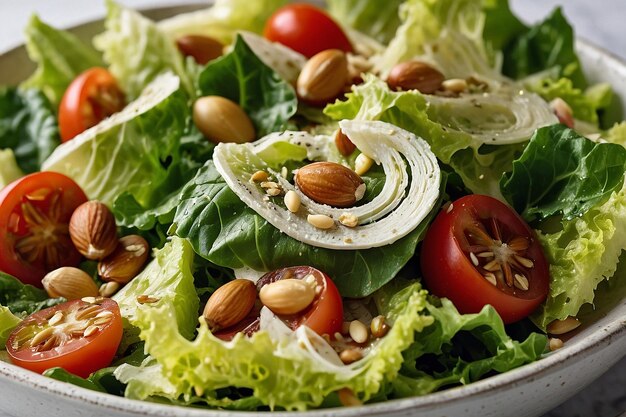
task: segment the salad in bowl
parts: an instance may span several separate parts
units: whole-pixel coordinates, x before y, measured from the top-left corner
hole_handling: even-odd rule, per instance
[[[602,293],[624,284],[618,266],[626,237],[621,231],[626,224],[626,124],[618,114],[610,84],[588,84],[575,51],[573,31],[558,9],[538,25],[527,27],[512,14],[506,1],[412,0],[390,2],[384,10],[366,0],[328,0],[328,7],[274,0],[252,2],[219,0],[209,7],[156,22],[110,0],[103,31],[90,44],[33,16],[26,30],[28,52],[38,69],[21,85],[0,87],[0,235],[0,326],[1,358],[23,368],[88,389],[134,399],[217,409],[294,411],[365,404],[422,395],[480,380],[539,360],[562,348]]]

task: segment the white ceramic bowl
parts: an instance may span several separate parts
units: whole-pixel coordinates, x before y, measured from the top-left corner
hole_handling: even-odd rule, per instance
[[[626,284],[612,292],[612,301],[601,306],[586,318],[585,324],[566,343],[565,347],[536,362],[500,375],[494,376],[469,385],[450,389],[428,395],[353,408],[318,410],[303,413],[308,417],[406,416],[433,417],[456,416],[506,416],[525,417],[538,416],[553,408],[584,388],[626,355]],[[44,377],[0,361],[0,414],[15,417],[127,417],[134,416],[242,417],[263,414],[187,408],[137,401],[91,391]],[[622,108],[626,108],[626,64],[606,52],[580,40],[578,51],[590,80],[610,82],[621,99]],[[33,70],[24,50],[20,47],[0,56],[0,84],[14,84],[26,77]],[[73,31],[88,40],[101,30],[102,24],[97,22],[78,26]],[[147,11],[148,16],[157,19],[185,11],[197,6],[169,8]],[[272,416],[293,417],[298,413],[273,413]]]

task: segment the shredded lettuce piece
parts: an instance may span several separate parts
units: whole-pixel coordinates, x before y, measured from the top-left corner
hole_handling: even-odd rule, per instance
[[[226,44],[231,44],[237,31],[248,31],[256,33],[261,33],[267,20],[275,10],[288,2],[284,0],[216,0],[211,7],[198,11],[178,15],[158,23],[159,29],[173,39],[186,35],[202,35],[212,37]]]
[[[608,201],[585,212],[582,216],[561,222],[563,230],[550,234],[539,233],[539,237],[550,266],[551,283],[548,299],[531,318],[543,330],[553,320],[576,316],[581,307],[586,303],[592,303],[594,299],[594,291],[600,282],[613,276],[616,271],[620,254],[626,247],[626,211],[626,187],[612,194]]]
[[[370,36],[382,43],[387,43],[393,38],[400,23],[399,12],[399,8],[404,0],[328,0],[328,11],[336,21],[346,24],[353,28]]]
[[[349,388],[365,402],[380,389],[383,383],[394,378],[403,362],[402,352],[411,344],[415,335],[434,322],[431,317],[425,317],[422,312],[426,305],[426,292],[421,289],[419,284],[413,284],[389,298],[391,308],[386,314],[392,325],[388,334],[376,344],[372,348],[365,358],[349,366],[321,362],[317,353],[303,348],[292,337],[274,341],[264,330],[248,338],[238,334],[230,343],[214,338],[203,319],[195,341],[190,341],[180,336],[176,328],[172,303],[160,303],[155,306],[141,306],[134,323],[141,328],[141,337],[146,343],[146,349],[162,368],[163,373],[176,389],[176,394],[164,393],[163,384],[159,380],[154,384],[145,378],[141,381],[145,389],[138,389],[136,383],[132,394],[148,394],[154,387],[154,393],[176,399],[204,398],[210,403],[216,399],[216,391],[231,386],[253,389],[253,396],[272,409],[302,410],[320,405],[326,397],[342,388]],[[126,382],[133,383],[132,376]]]
[[[26,45],[29,56],[37,65],[35,73],[20,86],[24,88],[33,88],[42,90],[56,109],[67,87],[80,73],[90,68],[103,65],[99,54],[89,46],[82,43],[79,38],[69,32],[56,29],[42,22],[37,15],[33,15],[25,29]]]
[[[123,7],[112,0],[107,0],[108,13],[105,22],[106,31],[94,38],[94,45],[103,52],[104,59],[109,65],[109,70],[114,76],[128,98],[133,99],[139,97],[143,90],[160,74],[170,71],[178,76],[186,92],[193,98],[195,91],[193,82],[185,66],[182,54],[178,51],[173,41],[162,32],[155,23],[135,11]]]
[[[151,306],[167,305],[171,308],[167,311],[174,326],[173,330],[186,338],[191,338],[195,331],[195,325],[198,312],[199,301],[195,290],[192,270],[194,254],[193,250],[187,240],[174,237],[160,250],[156,251],[154,259],[147,265],[141,273],[114,295],[113,299],[119,304],[122,315],[131,325],[137,325],[142,305],[138,303],[137,297],[141,295],[147,295],[160,300]]]
[[[171,193],[170,185],[173,177],[180,175],[179,169],[181,140],[190,111],[185,94],[179,89],[180,83],[179,78],[171,74],[163,74],[156,79],[144,91],[141,97],[131,103],[122,111],[108,118],[69,141],[56,148],[54,152],[42,165],[43,170],[60,172],[74,179],[91,199],[97,199],[111,206],[119,195],[125,192],[132,194],[138,203],[145,207],[155,206],[162,202],[163,198]]]
[[[10,308],[0,305],[0,350],[4,350],[6,342],[9,336],[12,331],[22,320],[11,313]]]

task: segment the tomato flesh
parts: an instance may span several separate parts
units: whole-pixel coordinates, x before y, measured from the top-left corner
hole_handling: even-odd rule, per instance
[[[109,71],[103,68],[96,67],[87,70],[74,79],[65,92],[59,107],[59,128],[62,141],[65,142],[69,140],[113,114],[124,108],[125,104],[125,98],[116,81]]]
[[[71,215],[76,208],[88,199],[80,187],[71,179],[63,174],[51,172],[39,172],[28,175],[13,182],[0,191],[0,270],[16,277],[25,283],[41,287],[41,280],[46,273],[61,266],[77,266],[82,257],[75,248],[69,236],[68,226]]]
[[[343,304],[341,296],[335,285],[327,275],[313,267],[305,266],[297,266],[279,269],[266,274],[258,280],[257,287],[259,291],[263,286],[282,279],[303,279],[310,275],[314,277],[320,290],[311,304],[304,311],[291,315],[277,315],[290,329],[295,330],[300,326],[305,325],[320,335],[326,335],[333,337],[336,332],[340,332],[343,322]],[[259,330],[261,304],[258,302],[246,319],[234,326],[216,332],[215,336],[224,340],[231,340],[236,334],[241,332],[249,336]]]
[[[267,21],[264,30],[264,36],[271,41],[280,43],[304,55],[309,58],[324,50],[331,49],[337,49],[347,52],[352,52],[353,48],[348,38],[339,25],[321,9],[309,4],[289,4],[276,11]]]
[[[109,365],[113,358],[121,341],[123,328],[119,307],[115,301],[103,298],[97,305],[78,300],[67,302],[35,313],[25,319],[11,334],[6,343],[7,352],[12,363],[38,373],[42,373],[51,368],[60,367],[75,375],[85,378],[92,373]]]
[[[549,289],[549,277],[548,264],[535,234],[519,215],[506,205],[491,197],[479,195],[470,195],[455,201],[438,215],[430,227],[422,245],[421,258],[422,273],[428,289],[437,296],[449,298],[461,313],[477,313],[487,304],[492,305],[506,323],[515,322],[529,315],[545,300]]]

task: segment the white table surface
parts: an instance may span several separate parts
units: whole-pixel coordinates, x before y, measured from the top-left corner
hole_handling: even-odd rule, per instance
[[[533,22],[545,17],[557,4],[563,4],[564,13],[576,29],[576,34],[604,48],[626,60],[626,0],[510,0],[514,10],[528,22]],[[99,0],[0,0],[0,52],[22,43],[22,31],[31,14],[36,11],[46,22],[59,27],[68,27],[103,16],[105,11],[104,2]],[[626,411],[626,359],[622,361],[595,383],[567,402],[549,413],[544,417],[613,417]],[[198,0],[119,0],[120,3],[137,8],[194,3],[202,3]]]

